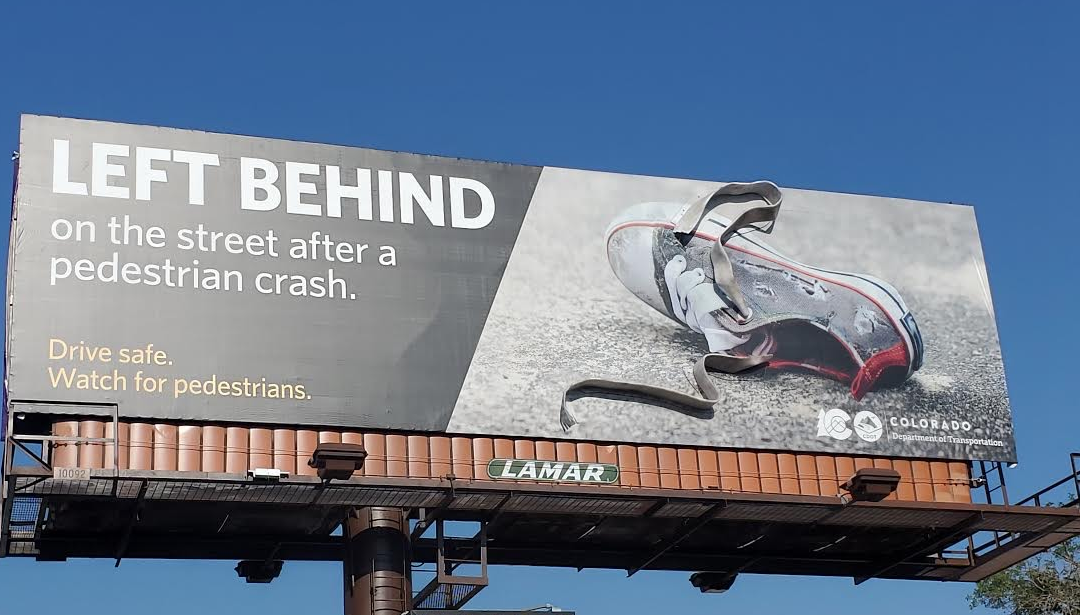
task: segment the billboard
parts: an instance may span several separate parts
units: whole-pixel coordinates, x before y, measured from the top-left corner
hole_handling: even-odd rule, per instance
[[[9,399],[118,405],[123,416],[830,452],[873,455],[1013,460],[1015,452],[1003,366],[974,213],[971,207],[781,188],[768,181],[726,183],[525,166],[182,130],[38,116],[23,116],[9,274],[7,383]]]

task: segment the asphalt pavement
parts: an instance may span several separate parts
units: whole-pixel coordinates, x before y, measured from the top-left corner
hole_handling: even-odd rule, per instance
[[[973,209],[969,207],[788,189],[774,232],[763,239],[787,256],[819,267],[870,274],[892,283],[901,293],[918,322],[926,345],[924,367],[901,387],[870,392],[862,401],[853,400],[846,385],[812,374],[770,370],[746,376],[715,376],[723,397],[712,417],[694,416],[639,402],[586,398],[571,403],[579,424],[566,434],[558,424],[563,391],[573,382],[594,378],[641,382],[694,393],[689,369],[707,348],[703,338],[661,315],[632,295],[613,275],[605,255],[604,232],[610,220],[624,208],[639,202],[690,200],[716,183],[545,168],[485,327],[449,425],[449,432],[800,450],[900,456],[1012,458],[1014,452],[1005,379]],[[962,445],[890,439],[888,433],[931,434],[888,424],[902,417],[968,420],[973,428],[959,437],[1003,440],[1006,447],[978,447],[969,452]],[[818,413],[833,408],[874,411],[886,422],[886,436],[874,443],[818,436]]]

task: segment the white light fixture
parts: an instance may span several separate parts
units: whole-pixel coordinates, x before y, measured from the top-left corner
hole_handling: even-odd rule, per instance
[[[256,480],[276,481],[288,477],[288,473],[274,468],[256,468],[247,472],[249,476]]]

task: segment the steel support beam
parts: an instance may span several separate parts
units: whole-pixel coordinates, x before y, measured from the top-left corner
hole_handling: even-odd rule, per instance
[[[115,559],[114,567],[119,567],[122,559],[126,552],[132,536],[135,526],[139,519],[145,500],[145,496],[148,486],[148,481],[143,481],[141,485],[135,502],[133,506],[132,513],[117,547]]]
[[[950,528],[944,533],[930,539],[929,543],[923,543],[902,556],[877,563],[870,573],[855,578],[855,584],[858,585],[868,580],[882,575],[903,563],[934,553],[966,538],[969,534],[968,530],[981,521],[984,515],[980,512],[976,512],[967,517],[964,521]]]
[[[627,571],[627,575],[629,578],[655,561],[688,538],[699,529],[710,523],[725,505],[723,501],[711,507],[694,521],[688,522],[679,533],[667,542],[663,547],[659,549],[643,562],[632,568]]]
[[[14,477],[5,476],[6,484],[1,487],[4,492],[4,496],[0,505],[0,534],[0,557],[6,557],[9,551],[11,528],[10,524],[16,483]]]
[[[420,538],[430,526],[431,523],[437,521],[441,515],[454,501],[456,496],[452,488],[447,494],[445,498],[439,505],[428,512],[428,509],[421,508],[420,517],[417,522],[410,535],[410,540],[414,541]]]
[[[48,471],[52,471],[50,464],[46,462],[43,458],[32,451],[18,439],[12,438],[11,443],[16,447],[20,449],[33,460],[38,463],[41,468]],[[13,466],[14,462],[14,452],[13,450],[12,458],[10,462]]]

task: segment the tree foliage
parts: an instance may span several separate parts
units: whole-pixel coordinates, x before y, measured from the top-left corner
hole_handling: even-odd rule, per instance
[[[985,607],[1004,611],[1012,615],[1080,615],[1080,539],[1073,539],[1058,545],[1048,552],[998,573],[978,583],[974,591],[969,597],[970,607]]]

